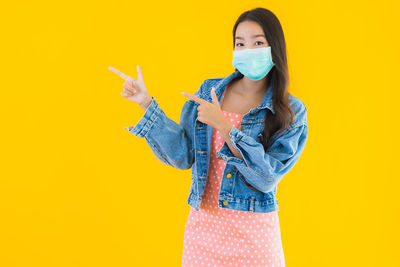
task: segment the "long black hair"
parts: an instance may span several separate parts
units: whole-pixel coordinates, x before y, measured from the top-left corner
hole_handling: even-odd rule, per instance
[[[259,24],[262,28],[269,44],[271,47],[272,58],[275,65],[267,75],[267,90],[271,84],[273,91],[272,97],[275,114],[274,115],[268,108],[266,114],[264,127],[261,142],[265,150],[268,148],[268,142],[274,134],[285,129],[294,120],[295,114],[289,103],[288,97],[289,95],[288,90],[289,80],[285,39],[281,25],[278,19],[270,10],[263,8],[256,8],[251,10],[246,11],[240,15],[235,24],[233,30],[233,44],[235,50],[235,36],[236,30],[239,24],[244,21],[253,21]]]

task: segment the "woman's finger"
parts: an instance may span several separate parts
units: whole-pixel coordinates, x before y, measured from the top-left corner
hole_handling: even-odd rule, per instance
[[[137,67],[137,71],[138,77],[138,81],[143,82],[143,75],[140,67],[139,66],[138,64]]]
[[[212,86],[211,95],[212,99],[212,103],[217,105],[220,106],[220,104],[217,96],[215,92],[215,88],[213,87]]]
[[[131,92],[135,92],[137,90],[129,86],[124,86],[123,89],[124,90]]]
[[[125,74],[113,67],[109,66],[109,70],[110,70],[118,75],[125,80],[126,80],[131,77],[129,77],[129,76]]]
[[[130,90],[125,90],[125,89],[121,92],[128,94],[135,94]]]
[[[200,104],[209,103],[209,102],[202,99],[196,96],[189,93],[183,92],[181,92],[182,94],[183,95],[190,98],[192,100]]]

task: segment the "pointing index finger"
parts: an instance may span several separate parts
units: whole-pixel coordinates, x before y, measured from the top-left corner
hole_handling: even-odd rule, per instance
[[[110,70],[115,73],[121,77],[125,80],[126,80],[131,77],[125,74],[113,67],[109,66],[109,70]]]
[[[208,101],[206,101],[194,95],[184,92],[182,92],[183,95],[188,97],[192,100],[200,104],[208,103]]]

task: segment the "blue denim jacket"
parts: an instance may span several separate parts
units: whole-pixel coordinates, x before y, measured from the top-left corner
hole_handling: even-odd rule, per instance
[[[275,113],[272,101],[272,87],[270,87],[259,106],[251,109],[243,116],[239,129],[233,126],[229,133],[229,137],[234,147],[239,150],[244,160],[234,156],[226,142],[216,153],[218,157],[226,162],[226,166],[224,170],[218,200],[218,204],[221,208],[264,213],[278,210],[278,200],[276,199],[277,185],[285,174],[289,172],[298,160],[305,146],[308,134],[307,119],[307,110],[303,102],[289,93],[289,102],[296,114],[295,120],[284,130],[271,137],[267,151],[265,151],[260,141],[264,125],[265,116],[268,109]],[[211,141],[213,128],[197,119],[197,111],[198,103],[190,99],[185,102],[181,112],[179,124],[167,117],[153,96],[152,101],[141,118],[135,126],[124,127],[131,133],[138,137],[144,137],[156,157],[163,163],[182,170],[191,168],[191,185],[187,203],[196,210],[199,210],[207,179],[210,161]],[[194,94],[195,95],[212,103],[211,88],[215,86],[215,91],[219,101],[220,101],[226,87],[230,81],[239,76],[244,76],[238,70],[226,77],[206,79]]]

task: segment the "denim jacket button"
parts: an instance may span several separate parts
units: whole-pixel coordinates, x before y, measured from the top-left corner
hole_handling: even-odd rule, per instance
[[[228,205],[228,201],[224,200],[226,201],[223,201],[223,205],[226,205],[224,206]]]
[[[217,159],[221,160],[223,159],[219,156],[217,156]]]
[[[230,178],[232,176],[229,172],[226,176],[228,178]]]
[[[246,127],[242,126],[240,128],[241,130],[245,130],[243,129]]]
[[[256,115],[253,113],[248,114],[251,116],[252,116]]]

